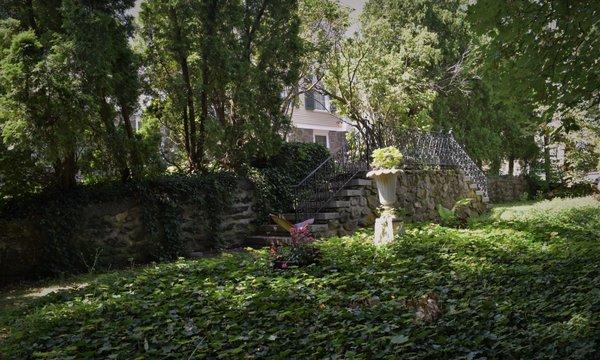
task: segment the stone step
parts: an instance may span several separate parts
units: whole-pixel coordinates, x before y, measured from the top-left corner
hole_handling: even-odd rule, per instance
[[[484,197],[483,195],[482,200],[484,203],[489,203],[490,199],[489,201],[489,197],[485,196]]]
[[[335,193],[335,198],[353,197],[362,196],[363,194],[363,190],[361,189],[341,189],[336,195]],[[315,195],[315,199],[326,199],[332,196],[332,192],[320,192]]]
[[[348,182],[346,186],[350,187],[359,186],[370,186],[372,182],[371,180],[366,179],[362,179],[358,178],[360,179],[353,179]]]
[[[312,210],[317,210],[320,206],[321,208],[322,209],[332,209],[345,208],[349,206],[350,205],[350,201],[340,200],[332,200],[325,204],[323,204],[316,202],[308,202],[304,205],[307,205],[303,208],[309,212]]]
[[[475,193],[477,195],[482,197],[484,196],[484,192],[480,190],[476,190]]]
[[[474,190],[478,189],[478,185],[474,183],[470,183],[469,186],[469,188]]]
[[[289,233],[280,227],[280,226],[272,224],[267,224],[269,225],[264,225],[260,227],[260,233],[264,235],[270,235],[268,236],[278,235],[285,236]],[[311,232],[315,233],[324,232],[328,230],[329,228],[328,224],[314,224],[310,226]]]
[[[338,197],[353,197],[362,196],[364,193],[363,189],[343,189],[335,196]]]
[[[317,221],[325,221],[337,219],[340,217],[340,214],[336,212],[321,212],[316,214],[306,213],[299,213],[298,215],[300,220],[298,221],[303,221],[312,217]],[[287,220],[291,221],[295,221],[296,217],[296,213],[288,213],[283,215]]]
[[[270,246],[272,244],[284,244],[289,243],[292,237],[286,236],[276,236],[254,235],[256,236],[251,236],[245,239],[244,246],[249,247],[257,248]]]

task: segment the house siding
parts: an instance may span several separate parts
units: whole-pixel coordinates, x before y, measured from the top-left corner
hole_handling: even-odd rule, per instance
[[[346,140],[345,139],[345,132],[331,131],[329,131],[328,135],[329,139],[329,143],[330,149],[333,152],[337,150],[343,146]]]
[[[341,131],[345,131],[343,122],[336,116],[326,111],[312,110],[305,110],[304,95],[299,95],[299,106],[295,108],[292,114],[292,122],[295,127],[304,128],[310,128],[314,126],[321,126],[338,129]]]
[[[307,142],[313,142],[313,135],[314,133],[312,129],[311,129],[294,128],[289,138],[290,141]]]
[[[326,111],[310,110],[306,109],[304,103],[304,95],[300,95],[299,106],[295,108],[292,114],[292,123],[294,127],[288,138],[289,141],[310,142],[314,142],[314,135],[327,135],[329,148],[331,152],[337,151],[344,144],[346,130],[343,122],[336,116]]]

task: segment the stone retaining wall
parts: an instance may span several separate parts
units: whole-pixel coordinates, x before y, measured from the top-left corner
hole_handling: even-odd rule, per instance
[[[91,249],[96,255],[94,259],[86,259],[88,268],[103,269],[117,268],[135,264],[147,263],[149,259],[160,257],[156,252],[157,246],[155,239],[150,239],[142,221],[141,205],[134,199],[124,199],[116,201],[91,203],[83,207],[77,224],[73,224],[77,231],[69,243]],[[10,279],[29,278],[36,277],[46,265],[47,259],[43,252],[43,243],[47,241],[41,227],[40,220],[33,215],[22,219],[0,219],[0,284]],[[220,243],[234,247],[242,244],[246,237],[254,232],[254,224],[256,217],[252,184],[246,181],[239,181],[233,192],[233,205],[221,218],[218,234]],[[211,209],[201,208],[195,203],[184,203],[179,205],[179,236],[183,241],[186,253],[213,250],[219,243],[209,235],[207,214]],[[156,222],[162,221],[159,216]]]
[[[528,184],[524,177],[504,176],[500,176],[496,177],[488,177],[488,186],[490,198],[490,201],[494,203],[509,202],[520,200],[524,193],[528,192]]]
[[[93,259],[87,259],[86,267],[99,269],[115,268],[143,263],[157,257],[158,240],[149,238],[149,232],[144,228],[149,221],[142,218],[145,212],[138,200],[130,198],[119,200],[88,203],[82,210],[78,223],[73,226],[78,230],[68,244],[82,244],[96,252],[97,256]],[[218,245],[240,246],[248,236],[254,234],[257,217],[254,207],[255,203],[253,186],[247,181],[240,181],[232,192],[234,196],[232,207],[221,218],[219,229],[220,244],[210,234],[207,215],[212,209],[200,208],[198,204],[190,203],[177,204],[178,228],[169,230],[178,232],[187,253],[212,250]],[[398,204],[406,212],[406,221],[419,221],[438,220],[437,204],[451,208],[457,200],[467,197],[474,198],[473,203],[466,211],[472,214],[484,212],[486,208],[462,174],[452,170],[433,170],[423,171],[407,170],[399,176],[397,192]],[[40,220],[34,216],[26,216],[18,219],[0,219],[0,284],[10,278],[35,277],[48,260],[42,252],[47,239]],[[372,226],[378,214],[379,203],[375,182],[367,184],[357,185],[346,199],[350,205],[339,209],[340,218],[329,222],[330,235],[342,235],[351,233],[358,227]],[[160,215],[154,220],[160,225],[162,221]]]
[[[403,211],[405,220],[413,222],[428,221],[439,221],[437,207],[438,203],[447,208],[452,208],[456,201],[467,197],[472,199],[471,205],[463,210],[470,215],[481,214],[487,210],[487,206],[475,192],[462,174],[454,170],[407,170],[398,176],[397,195],[398,205]],[[358,227],[372,226],[378,215],[380,206],[375,181],[369,185],[361,187],[363,196],[349,197],[350,206],[340,210],[342,214],[339,221],[331,222],[330,229],[339,235],[344,235],[352,232]]]

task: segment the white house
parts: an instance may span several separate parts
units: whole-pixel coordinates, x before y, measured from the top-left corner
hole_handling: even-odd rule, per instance
[[[345,121],[335,114],[335,110],[332,106],[328,97],[315,91],[311,91],[300,95],[296,107],[293,109],[291,118],[294,129],[287,139],[291,141],[312,142],[319,143],[334,151],[341,147],[345,141],[345,135],[350,127]],[[362,10],[366,0],[339,0],[340,4],[351,9],[350,18],[350,26],[347,33],[349,35],[359,30],[359,25],[358,18]]]

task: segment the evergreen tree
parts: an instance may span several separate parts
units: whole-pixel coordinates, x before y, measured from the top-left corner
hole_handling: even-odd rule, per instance
[[[153,103],[150,116],[161,122],[168,131],[177,148],[183,150],[186,156],[175,156],[175,160],[185,158],[190,171],[195,171],[209,164],[234,168],[246,163],[249,158],[274,154],[282,140],[280,133],[289,126],[289,119],[282,111],[284,100],[281,95],[285,88],[293,85],[297,79],[301,52],[296,1],[231,1],[196,0],[192,1],[145,2],[140,15],[142,25],[141,40],[144,51],[147,86]]]

